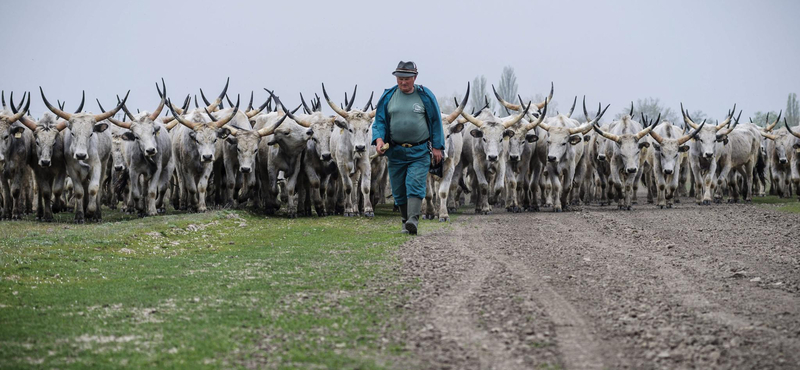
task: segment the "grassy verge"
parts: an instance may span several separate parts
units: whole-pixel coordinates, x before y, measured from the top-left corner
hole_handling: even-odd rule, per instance
[[[761,206],[786,212],[796,213],[800,213],[800,203],[796,197],[788,198],[780,198],[776,196],[768,196],[764,197],[754,197],[753,202]]]
[[[289,219],[259,216],[243,211],[218,211],[201,214],[177,214],[141,219],[122,216],[117,212],[106,212],[103,219],[116,221],[83,225],[26,222],[0,222],[0,368],[36,366],[66,368],[107,367],[213,368],[242,366],[284,368],[382,368],[400,346],[383,341],[379,332],[386,318],[398,312],[396,307],[400,288],[391,278],[398,261],[391,259],[391,252],[408,238],[399,233],[398,215],[381,205],[374,219],[337,217]],[[441,227],[438,222],[425,221],[421,233]]]

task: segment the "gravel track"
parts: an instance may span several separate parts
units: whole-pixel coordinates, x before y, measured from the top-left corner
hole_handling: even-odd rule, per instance
[[[690,368],[749,369],[800,369],[800,215],[781,213],[752,205],[697,206],[685,201],[672,209],[660,210],[651,205],[637,205],[632,212],[609,207],[585,206],[580,211],[561,213],[501,213],[487,216],[461,215],[449,228],[410,240],[399,251],[406,280],[419,282],[420,288],[408,290],[410,298],[403,321],[407,327],[395,338],[407,343],[415,368],[446,369],[518,369],[541,368],[589,369],[675,369]]]

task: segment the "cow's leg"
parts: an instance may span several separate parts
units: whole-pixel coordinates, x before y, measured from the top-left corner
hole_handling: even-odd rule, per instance
[[[224,183],[224,194],[223,207],[226,208],[236,207],[238,205],[237,200],[235,196],[237,177],[237,173],[236,169],[239,167],[237,163],[234,162],[224,167],[225,174]],[[218,193],[223,191],[221,188],[217,188]]]
[[[289,218],[297,218],[297,197],[296,190],[298,179],[300,172],[300,168],[301,162],[298,157],[295,163],[292,172],[286,180],[285,187],[287,194],[287,214]]]
[[[0,203],[2,203],[2,212],[0,212],[0,218],[7,219],[11,217],[11,196],[10,185],[5,177],[0,170],[0,187],[2,191],[2,194],[0,194]]]
[[[667,190],[665,195],[667,208],[672,208],[674,202],[676,202],[676,198],[678,194],[677,189],[679,185],[679,174],[674,173],[668,177],[667,186]]]
[[[371,184],[372,184],[371,175],[371,165],[367,156],[362,156],[358,161],[361,172],[360,176],[361,180],[361,192],[363,200],[363,215],[366,217],[374,217],[374,211],[370,196]]]
[[[657,201],[656,205],[662,209],[667,206],[667,180],[664,175],[660,168],[655,168],[654,173],[655,181],[653,181],[657,188]],[[674,174],[672,175],[667,175],[671,179],[676,177]]]
[[[161,170],[157,169],[152,175],[146,175],[146,180],[143,187],[147,192],[146,196],[144,199],[144,208],[146,215],[150,216],[154,216],[158,214],[157,204],[157,200],[159,189],[159,179],[161,174]]]
[[[620,176],[620,171],[616,164],[616,160],[612,156],[610,167],[611,181],[614,186],[615,192],[616,190],[615,196],[617,200],[619,210],[626,207],[625,200],[625,193],[623,190],[623,181]]]
[[[551,183],[552,202],[553,212],[562,212],[562,191],[563,193],[562,183],[560,179],[559,172],[557,168],[549,168],[548,171],[549,182]]]
[[[69,176],[72,180],[73,185],[72,190],[72,198],[74,202],[74,222],[81,224],[85,222],[84,207],[84,190],[83,181],[80,179],[78,171],[74,170],[73,166],[67,165],[67,171]]]
[[[317,172],[312,165],[308,164],[304,166],[305,175],[308,180],[308,184],[310,188],[311,195],[311,199],[318,217],[322,217],[326,216],[326,212],[325,207],[321,194],[321,190],[322,182]]]
[[[723,197],[722,190],[729,189],[731,181],[729,183],[729,178],[732,174],[731,173],[732,166],[729,159],[722,167],[721,171],[717,177],[716,182],[719,191],[718,192],[719,196],[715,196],[714,202],[721,203]],[[729,193],[729,198],[731,195]]]
[[[434,179],[432,174],[428,174],[426,178],[427,185],[426,186],[426,192],[425,197],[423,202],[422,213],[422,219],[434,219],[435,215],[434,195],[435,189]]]
[[[132,168],[128,170],[131,172],[131,175],[129,184],[130,188],[130,195],[129,212],[137,211],[140,217],[142,217],[146,214],[142,203],[142,184],[139,178],[139,175],[134,172]]]

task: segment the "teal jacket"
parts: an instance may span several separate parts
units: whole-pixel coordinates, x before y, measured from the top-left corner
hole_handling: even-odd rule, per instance
[[[444,150],[444,135],[440,109],[435,96],[430,90],[421,85],[415,85],[415,89],[419,94],[426,111],[426,119],[428,126],[430,136],[430,140],[433,148]],[[396,84],[395,86],[384,91],[376,106],[376,112],[375,119],[372,126],[372,145],[376,145],[376,140],[380,138],[387,142],[387,124],[390,120],[388,113],[388,103],[398,88]]]

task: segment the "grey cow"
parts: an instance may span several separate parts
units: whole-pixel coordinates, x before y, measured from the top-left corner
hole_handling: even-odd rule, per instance
[[[64,152],[67,174],[72,180],[74,187],[75,214],[74,221],[78,223],[84,223],[86,218],[101,221],[101,215],[100,200],[102,196],[100,186],[105,175],[111,151],[111,138],[110,131],[106,131],[109,125],[103,121],[114,115],[124,104],[127,99],[129,92],[121,102],[112,110],[96,115],[88,113],[78,113],[70,114],[52,106],[47,100],[41,87],[40,92],[43,100],[48,109],[58,116],[67,121],[64,137]],[[81,107],[84,103],[82,98]]]
[[[2,192],[0,197],[3,201],[2,213],[0,211],[0,218],[21,219],[25,210],[25,206],[27,195],[26,189],[31,189],[28,185],[32,178],[31,168],[32,162],[32,148],[34,140],[32,132],[23,125],[15,123],[24,116],[30,103],[30,97],[28,97],[27,105],[24,109],[17,113],[9,115],[7,111],[0,112],[0,188]],[[12,93],[12,110],[15,110]]]

